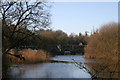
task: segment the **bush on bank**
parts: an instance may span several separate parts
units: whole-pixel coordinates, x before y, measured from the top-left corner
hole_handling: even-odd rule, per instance
[[[93,35],[91,35],[88,41],[88,44],[85,49],[85,57],[88,58],[107,58],[117,60],[118,58],[118,24],[114,22],[113,22],[106,24],[102,26],[101,27],[100,29],[96,31]]]
[[[23,58],[24,56],[25,60],[22,59],[21,61],[20,58],[15,57],[15,56],[4,54],[3,53],[3,58],[4,60],[5,58],[4,63],[10,63],[8,64],[15,63],[34,63],[46,61],[48,60],[50,56],[49,53],[46,52],[42,50],[38,50],[26,49],[18,51],[17,51],[13,49],[9,52],[12,54],[20,55],[21,54]]]

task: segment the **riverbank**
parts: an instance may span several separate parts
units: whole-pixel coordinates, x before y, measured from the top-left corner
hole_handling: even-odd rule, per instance
[[[83,58],[85,57],[78,55],[55,55],[57,56],[51,58],[49,59],[53,61],[51,62],[47,62],[32,64],[14,64],[8,67],[8,69],[5,69],[5,72],[8,72],[5,74],[8,74],[4,77],[11,78],[90,78],[90,75],[82,70],[83,69],[80,69],[76,66],[75,65],[73,60],[72,59],[76,60],[75,61],[84,63],[91,62]]]
[[[18,50],[13,49],[8,52],[12,54],[12,55],[7,54],[3,54],[3,63],[7,64],[5,63],[9,64],[8,63],[10,64],[21,63],[35,63],[48,61],[50,57],[50,54],[49,53],[45,51],[40,49],[41,50],[34,50],[30,49]],[[22,58],[19,58],[20,54]],[[13,56],[14,55],[16,56]]]
[[[117,56],[105,55],[93,54],[87,55],[89,54],[85,55],[84,54],[84,58],[93,60],[98,61],[111,61],[118,62],[118,56],[116,55]],[[99,56],[98,57],[98,55],[99,55]]]

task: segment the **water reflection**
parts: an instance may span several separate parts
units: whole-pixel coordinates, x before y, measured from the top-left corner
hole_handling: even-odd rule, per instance
[[[30,65],[32,64],[24,65],[18,65],[18,67],[14,67],[14,69],[11,65],[11,73],[10,71],[9,76],[17,78],[89,78],[90,76],[90,75],[84,72],[77,67],[73,64],[69,63],[71,64],[59,63],[46,63],[44,64],[38,64]]]
[[[114,63],[108,62],[104,62],[102,63],[86,63],[87,67],[89,68],[92,73],[93,74],[98,77],[105,78],[118,78],[118,70],[119,66],[118,63],[112,62]]]
[[[79,63],[80,62],[84,63],[84,64],[92,73],[93,74],[103,78],[118,78],[118,71],[119,65],[118,67],[117,63],[112,63],[106,62],[102,63],[104,62],[98,63],[98,62],[86,59],[83,58],[85,57],[78,55],[68,55],[66,56],[57,56],[53,58],[51,58],[51,60],[60,61],[60,63],[58,62],[41,63],[33,64],[19,64],[11,65],[8,70],[8,72],[7,70],[8,76],[6,77],[15,78],[91,78],[91,75],[88,73],[83,71],[83,69],[78,69],[80,68],[74,65],[76,64],[74,64],[72,59],[73,59],[77,62]],[[111,73],[112,71],[112,75]],[[114,71],[114,75],[113,73]]]
[[[9,77],[16,78],[90,78],[90,75],[77,67],[72,63],[39,63],[37,64],[25,64],[13,65],[9,68],[8,73]],[[65,60],[62,58],[66,58],[66,60],[68,59],[68,61],[73,61],[69,59],[67,58],[72,56],[61,56],[61,57],[60,59],[60,55],[58,59],[61,60],[59,59]],[[84,56],[80,57],[82,56],[75,56],[73,57],[77,59],[78,58],[83,61],[84,61],[86,60],[82,57]],[[57,59],[56,57],[53,59]]]
[[[51,59],[51,60],[60,61],[75,62],[71,59],[73,59],[77,62],[87,63],[88,62],[93,62],[91,63],[97,62],[92,60],[86,59],[82,56],[80,55],[58,55],[60,56],[56,56],[52,58]]]

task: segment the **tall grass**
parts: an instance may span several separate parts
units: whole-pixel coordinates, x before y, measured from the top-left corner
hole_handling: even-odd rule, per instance
[[[35,63],[39,62],[48,61],[49,57],[50,57],[49,53],[46,52],[42,50],[38,50],[26,49],[18,51],[17,51],[13,49],[9,52],[12,54],[17,54],[18,55],[22,54],[22,58],[23,56],[25,58],[25,62],[24,60],[19,60],[21,59],[11,55],[3,55],[4,59],[4,63],[10,63],[8,64],[15,63]]]
[[[26,49],[24,50],[17,52],[21,54],[22,54],[25,59],[25,63],[33,63],[43,61],[49,60],[47,59],[50,57],[49,53],[46,52],[42,50],[34,50],[30,49]]]
[[[95,34],[91,35],[88,41],[88,44],[85,49],[85,57],[90,58],[103,58],[116,59],[117,61],[118,57],[118,24],[114,22],[112,22],[107,24],[106,24],[102,26],[101,27]]]

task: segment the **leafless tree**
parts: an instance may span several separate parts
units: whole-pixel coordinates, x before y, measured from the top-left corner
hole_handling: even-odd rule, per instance
[[[49,26],[50,22],[49,6],[48,6],[46,2],[42,2],[38,0],[37,0],[33,2],[20,2],[22,1],[11,2],[1,1],[0,12],[1,16],[0,14],[0,18],[2,21],[2,30],[3,48],[5,43],[6,45],[6,42],[4,42],[5,37],[3,36],[7,36],[8,40],[11,40],[17,32],[18,33],[26,35],[21,39],[16,41],[11,45],[8,46],[3,49],[3,53],[7,52],[11,49],[15,47],[16,43],[17,44],[23,43],[21,42],[23,41],[29,36],[35,35],[34,34],[34,32],[39,29],[41,28],[45,28]],[[23,27],[26,30],[31,30],[31,33],[27,33],[23,31]],[[6,28],[10,31],[8,32],[7,30],[6,32]],[[5,35],[8,34],[10,35]]]

